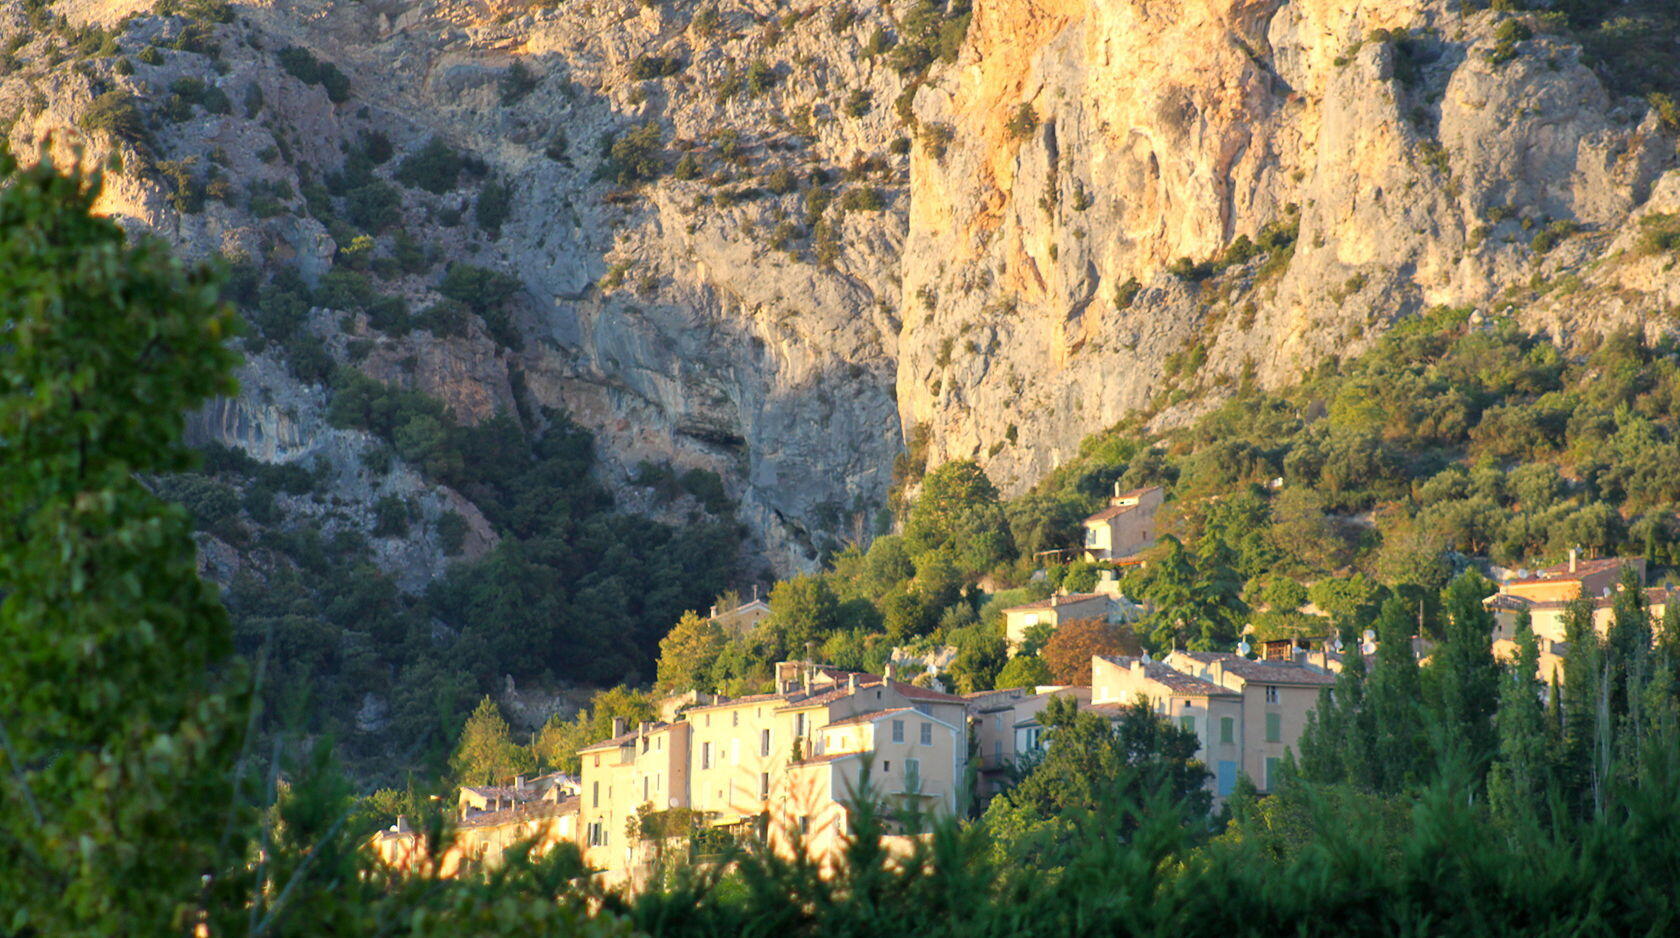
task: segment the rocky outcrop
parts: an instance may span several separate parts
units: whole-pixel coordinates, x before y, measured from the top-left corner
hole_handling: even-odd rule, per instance
[[[742,0],[702,7],[613,0],[548,7],[425,0],[236,4],[233,22],[211,26],[215,55],[171,51],[148,64],[137,53],[179,34],[175,17],[139,16],[120,35],[128,76],[109,64],[19,70],[0,82],[0,114],[19,112],[10,140],[25,150],[52,134],[66,153],[90,100],[113,86],[141,95],[153,125],[154,150],[89,135],[91,156],[124,155],[101,208],[196,255],[239,255],[317,283],[352,245],[311,213],[303,197],[376,132],[392,143],[392,167],[436,138],[479,162],[458,187],[402,189],[399,230],[433,255],[425,270],[390,273],[380,288],[420,311],[433,303],[446,265],[465,262],[515,275],[514,348],[477,322],[457,336],[379,330],[366,316],[316,309],[308,325],[337,363],[440,398],[460,421],[555,407],[597,431],[605,481],[637,510],[663,511],[627,482],[643,460],[719,472],[766,561],[781,572],[812,564],[824,549],[871,534],[907,430],[927,437],[930,459],[976,458],[1012,492],[1075,452],[1080,438],[1140,410],[1169,423],[1206,406],[1240,378],[1283,383],[1325,356],[1357,352],[1396,319],[1437,304],[1522,307],[1524,317],[1563,336],[1649,318],[1678,299],[1669,260],[1636,250],[1641,216],[1678,210],[1674,135],[1641,100],[1613,98],[1572,41],[1526,14],[1527,39],[1502,15],[1435,0],[979,0],[954,63],[934,63],[924,80],[880,48],[920,13],[909,0],[878,7],[794,9]],[[403,467],[370,477],[361,435],[325,425],[326,393],[254,346],[241,397],[201,414],[195,431],[270,461],[327,458],[340,499],[360,510],[392,491],[471,516],[474,552],[494,537],[465,499]],[[261,211],[244,191],[185,212],[159,162],[197,156],[227,178],[288,191],[279,212]],[[423,527],[381,559],[415,586],[446,564]],[[277,66],[277,49],[301,46],[348,77],[343,101]],[[656,128],[655,169],[626,174],[611,145],[648,124]],[[165,90],[187,77],[222,90],[231,107],[164,110]],[[58,8],[77,22],[116,22],[145,4],[77,0]],[[511,193],[497,234],[473,222],[486,179]],[[14,4],[0,3],[8,36],[29,27]]]
[[[1571,41],[1542,33],[1515,43],[1512,58],[1495,57],[1497,14],[1459,12],[1457,3],[1350,4],[1340,0],[1008,3],[981,1],[960,63],[916,98],[917,118],[955,133],[941,156],[920,148],[913,165],[898,392],[906,423],[930,428],[931,460],[976,456],[1014,490],[1075,452],[1082,437],[1145,407],[1180,420],[1188,411],[1170,406],[1188,390],[1202,406],[1243,373],[1269,384],[1287,382],[1325,355],[1356,353],[1394,319],[1437,304],[1486,306],[1516,288],[1578,268],[1611,241],[1625,248],[1629,219],[1674,162],[1675,140],[1640,101],[1612,101]],[[1236,240],[1287,227],[1296,232],[1292,256],[1254,258],[1198,285],[1166,271],[1179,259],[1214,260]],[[1534,249],[1534,235],[1555,221],[1573,226],[1550,253]],[[1618,302],[1587,290],[1570,308]]]

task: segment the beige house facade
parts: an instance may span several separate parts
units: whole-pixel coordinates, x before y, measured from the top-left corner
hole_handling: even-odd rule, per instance
[[[1300,662],[1258,661],[1227,653],[1174,651],[1167,657],[1166,663],[1177,670],[1240,694],[1241,757],[1235,763],[1217,758],[1208,766],[1215,774],[1216,790],[1230,791],[1239,770],[1247,775],[1262,792],[1274,789],[1286,754],[1297,752],[1308,714],[1316,707],[1321,692],[1335,684],[1335,674]]]
[[[582,749],[580,829],[585,860],[607,884],[641,883],[657,852],[641,842],[631,825],[643,814],[675,808],[691,808],[700,823],[744,837],[760,837],[783,849],[798,844],[815,858],[842,842],[863,764],[871,764],[875,788],[898,806],[921,805],[933,813],[954,811],[967,769],[966,703],[964,699],[881,676],[798,662],[778,664],[775,692],[690,706],[672,723],[648,725]]]
[[[1084,519],[1084,558],[1089,561],[1118,559],[1131,556],[1153,545],[1156,538],[1156,515],[1164,500],[1164,488],[1152,486],[1121,493],[1116,485],[1116,491],[1105,508]]]
[[[1118,718],[1123,709],[1141,698],[1158,714],[1180,728],[1195,734],[1199,744],[1197,757],[1213,774],[1208,783],[1217,800],[1227,797],[1235,786],[1238,768],[1242,763],[1246,739],[1245,709],[1242,693],[1146,657],[1116,657],[1094,656],[1092,664],[1092,709]]]

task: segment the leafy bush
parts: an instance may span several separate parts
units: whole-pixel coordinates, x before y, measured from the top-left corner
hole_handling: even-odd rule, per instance
[[[320,61],[309,50],[296,46],[287,46],[277,53],[278,62],[288,73],[303,83],[321,86],[333,103],[340,104],[349,99],[349,79],[333,63]]]
[[[94,98],[80,120],[81,129],[88,132],[104,132],[116,138],[138,146],[149,146],[149,133],[136,101],[130,93],[120,90],[111,90],[103,93]]]
[[[614,137],[605,148],[606,154],[598,172],[599,177],[611,180],[621,186],[631,186],[656,179],[664,169],[664,153],[661,130],[657,122],[649,121]]]
[[[510,189],[506,184],[494,179],[485,183],[476,202],[475,209],[475,217],[479,226],[494,238],[499,236],[502,225],[510,215],[512,194]]]
[[[461,173],[466,166],[466,159],[439,137],[433,137],[418,151],[403,159],[393,175],[397,181],[409,187],[422,189],[435,194],[443,194],[455,188]]]
[[[1020,103],[1010,112],[1010,116],[1005,125],[1006,130],[1010,136],[1019,139],[1029,136],[1038,128],[1039,119],[1033,106],[1029,103]]]
[[[540,83],[541,79],[530,71],[523,62],[515,61],[499,81],[501,102],[503,106],[511,106],[533,91]]]

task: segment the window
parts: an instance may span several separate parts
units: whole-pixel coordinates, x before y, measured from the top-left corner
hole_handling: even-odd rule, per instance
[[[1265,761],[1266,785],[1266,790],[1269,791],[1273,789],[1280,780],[1278,777],[1278,772],[1280,761],[1278,757],[1268,757]]]
[[[994,741],[994,759],[1000,761],[1002,760],[1003,752],[1003,747],[1001,739]]]
[[[739,726],[739,711],[731,711],[731,726]]]
[[[1269,704],[1275,704],[1279,703],[1279,688],[1275,686],[1265,686],[1265,702]]]
[[[730,744],[730,760],[732,765],[740,765],[740,739],[733,739]]]
[[[1281,742],[1281,714],[1277,713],[1267,713],[1265,717],[1266,721],[1265,731],[1267,742]]]
[[[807,816],[801,816],[799,819],[799,831],[801,835],[808,835],[810,828],[810,818]]]
[[[1234,728],[1235,720],[1231,717],[1222,717],[1220,723],[1220,742],[1223,744],[1234,744],[1235,738]]]
[[[655,747],[656,751],[662,751],[663,745],[663,737],[656,737],[655,743]]]
[[[1030,727],[1025,730],[1026,743],[1025,748],[1029,750],[1035,750],[1041,748],[1040,741],[1041,731],[1041,727]]]
[[[1196,726],[1195,717],[1191,715],[1180,716],[1180,726],[1185,731],[1194,734],[1196,731]]]
[[[761,773],[760,784],[760,800],[768,798],[770,789],[770,776],[768,772]]]
[[[931,746],[933,742],[933,737],[932,733],[933,727],[931,723],[924,723],[920,724],[920,744],[926,746]]]
[[[600,785],[598,781],[592,782],[591,799],[591,807],[599,807]]]
[[[711,768],[711,742],[703,742],[701,746],[701,769],[707,769]]]
[[[798,712],[795,716],[795,730],[794,735],[797,737],[803,737],[806,732],[806,715]]]
[[[882,769],[884,775],[890,773],[891,761],[889,760],[884,760],[882,764]]]
[[[905,760],[905,775],[904,790],[909,791],[920,791],[920,778],[919,773],[920,759],[911,758]]]
[[[905,738],[904,731],[904,721],[894,719],[891,724],[892,730],[892,741],[896,743],[903,743]]]
[[[761,731],[761,757],[768,757],[771,752],[771,730],[765,729]]]
[[[651,776],[643,776],[642,781],[642,799],[644,802],[649,800],[650,796],[650,788]]]

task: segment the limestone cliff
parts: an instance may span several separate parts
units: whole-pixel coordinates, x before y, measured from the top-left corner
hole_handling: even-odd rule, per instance
[[[1659,330],[1680,289],[1663,258],[1632,251],[1643,215],[1680,210],[1674,133],[1642,99],[1613,95],[1571,38],[1539,16],[1469,11],[1439,0],[978,0],[971,18],[907,0],[870,7],[595,0],[554,5],[407,0],[248,2],[198,22],[139,0],[67,0],[52,8],[70,23],[110,26],[116,53],[61,58],[22,0],[2,0],[0,26],[12,49],[0,99],[14,148],[83,142],[93,158],[123,157],[107,186],[104,209],[201,257],[215,252],[296,270],[311,284],[355,255],[354,230],[328,230],[308,197],[376,134],[393,150],[379,178],[438,138],[473,163],[458,185],[401,188],[400,221],[373,240],[380,257],[397,250],[394,231],[422,246],[428,262],[382,275],[381,289],[419,309],[433,302],[446,264],[462,261],[518,277],[511,341],[477,320],[459,335],[383,329],[371,316],[318,307],[306,325],[334,361],[441,398],[462,421],[518,409],[561,408],[597,432],[609,482],[633,510],[664,511],[628,481],[642,460],[718,471],[768,563],[785,572],[874,527],[906,434],[926,434],[931,460],[977,457],[1007,490],[1017,490],[1075,450],[1080,437],[1138,411],[1180,420],[1243,376],[1283,383],[1326,355],[1355,352],[1396,319],[1428,306],[1514,304],[1558,335],[1633,320]],[[495,538],[467,501],[400,466],[383,476],[365,467],[366,435],[325,426],[326,389],[289,372],[276,350],[254,348],[242,396],[204,415],[198,431],[272,461],[327,457],[353,520],[389,491],[416,493],[431,514],[456,505],[473,523],[472,551]],[[134,94],[151,129],[149,146],[86,127],[89,104],[113,89]],[[389,548],[384,561],[418,586],[445,563],[423,532]],[[294,47],[336,67],[346,82],[306,81],[277,58]],[[626,170],[613,145],[649,125],[657,144],[646,168]],[[181,175],[235,181],[232,192],[184,206]],[[940,35],[949,63],[893,51],[921,32]],[[507,193],[503,219],[477,224],[489,184]]]

